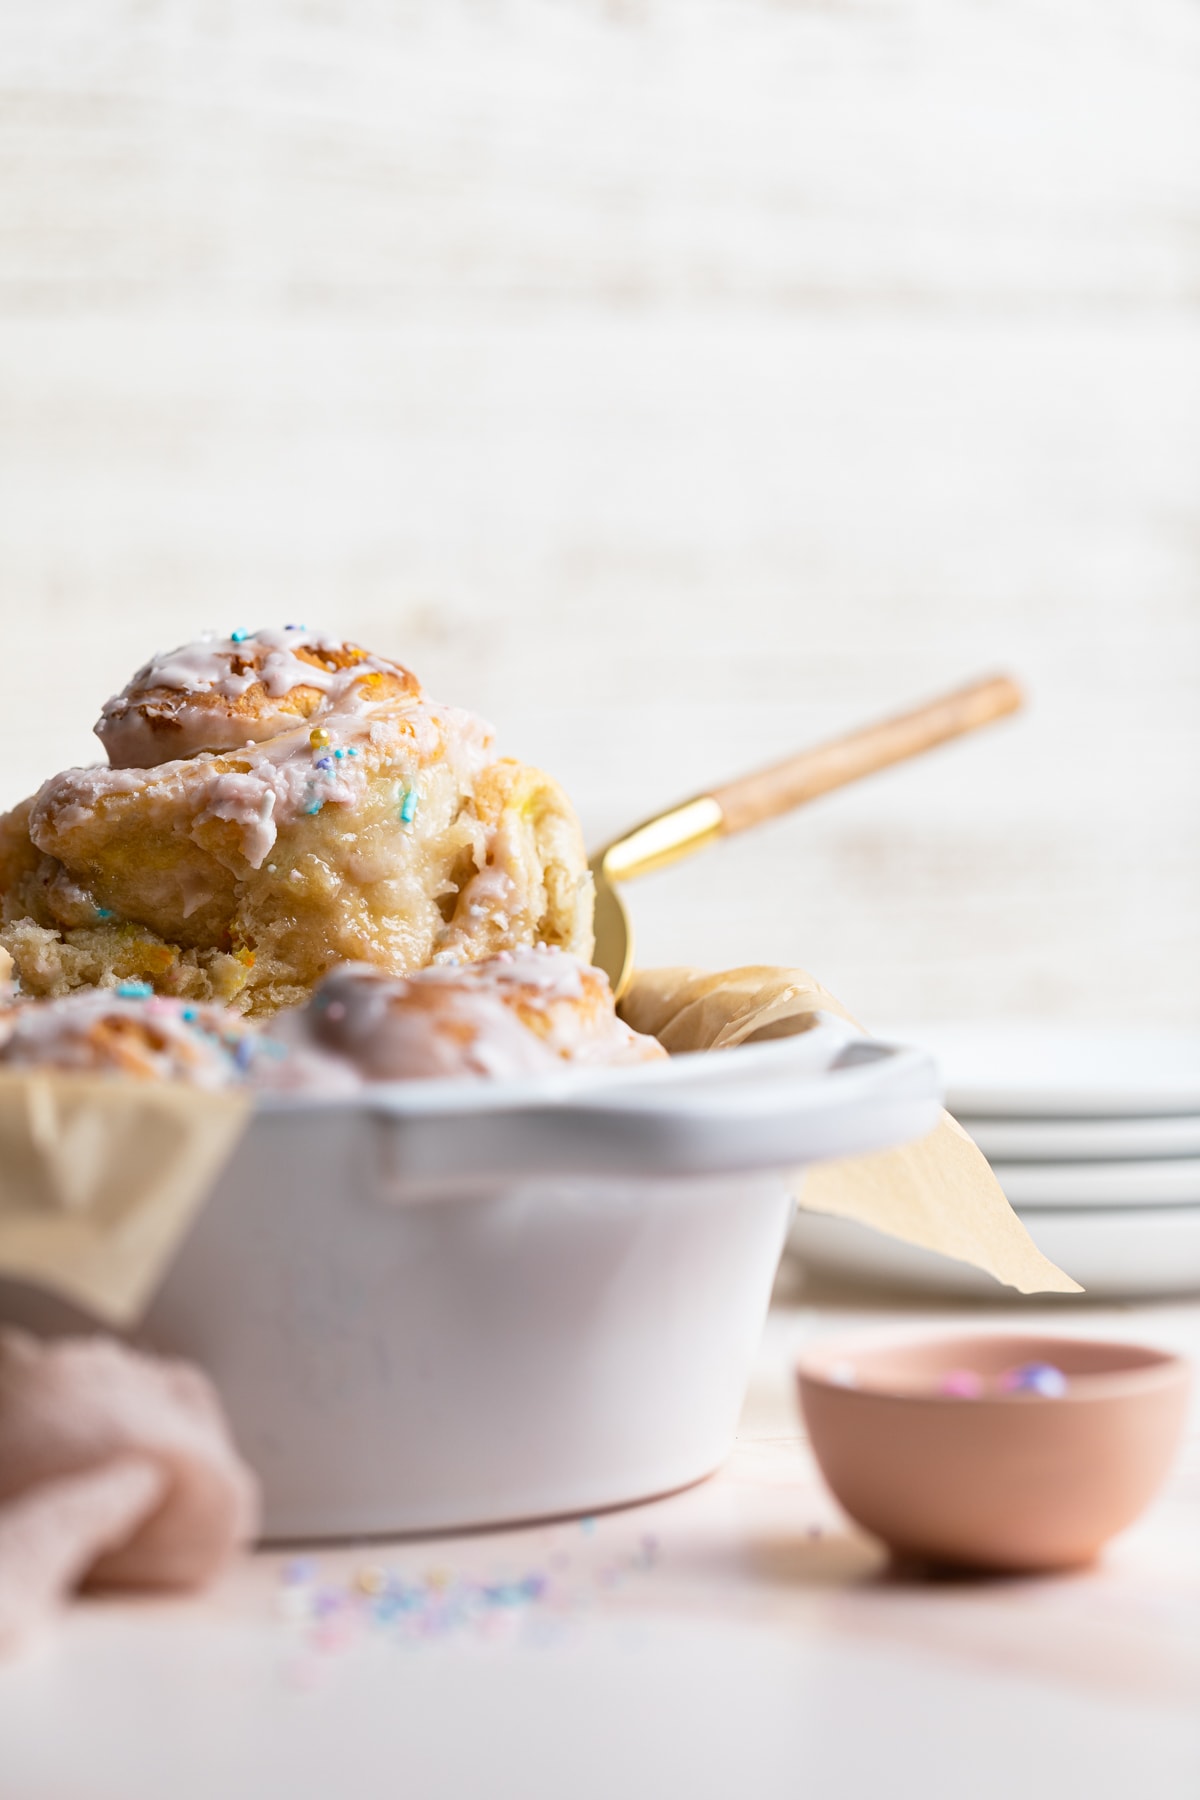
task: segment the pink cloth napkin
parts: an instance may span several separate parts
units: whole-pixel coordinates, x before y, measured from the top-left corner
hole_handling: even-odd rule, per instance
[[[81,1585],[187,1589],[202,1585],[216,1575],[235,1549],[253,1538],[259,1518],[256,1478],[238,1456],[214,1390],[203,1374],[186,1364],[157,1360],[100,1337],[45,1343],[17,1330],[0,1330],[0,1654],[20,1644],[69,1592]]]

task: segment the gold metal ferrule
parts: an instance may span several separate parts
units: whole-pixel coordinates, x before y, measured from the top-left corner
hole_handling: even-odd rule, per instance
[[[603,874],[612,882],[623,882],[673,863],[721,835],[725,825],[720,803],[713,796],[701,796],[654,818],[628,832],[601,852],[595,860]]]

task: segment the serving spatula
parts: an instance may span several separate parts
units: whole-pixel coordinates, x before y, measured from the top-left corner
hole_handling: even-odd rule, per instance
[[[1022,706],[1022,693],[1013,680],[1002,675],[979,681],[911,711],[800,753],[669,808],[621,835],[592,857],[591,867],[596,886],[594,964],[605,971],[618,998],[632,974],[634,947],[632,926],[616,885],[683,858],[719,839],[786,813],[826,793],[1009,715]]]

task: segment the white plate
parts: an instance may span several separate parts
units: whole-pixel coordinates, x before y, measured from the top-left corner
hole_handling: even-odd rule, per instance
[[[1048,1209],[1114,1207],[1140,1208],[1200,1205],[1200,1159],[1179,1158],[1144,1161],[1031,1164],[992,1162],[993,1170],[1011,1204],[1019,1211],[1041,1211]]]
[[[1148,1212],[1116,1209],[1030,1213],[1023,1220],[1042,1252],[1083,1286],[1090,1298],[1130,1298],[1200,1292],[1200,1206]],[[789,1246],[807,1270],[826,1279],[895,1292],[1019,1300],[1020,1296],[969,1265],[917,1248],[850,1221],[800,1209],[789,1231]]]
[[[1136,1118],[1056,1119],[978,1119],[959,1114],[959,1120],[989,1160],[1006,1162],[1105,1161],[1200,1156],[1200,1114]]]
[[[942,1067],[947,1107],[955,1116],[1056,1118],[1200,1114],[1200,1032],[1193,1030],[1146,1030],[1117,1025],[1102,1027],[1071,1027],[1050,1023],[910,1024],[898,1033],[881,1030],[879,1035],[921,1045],[933,1053]]]

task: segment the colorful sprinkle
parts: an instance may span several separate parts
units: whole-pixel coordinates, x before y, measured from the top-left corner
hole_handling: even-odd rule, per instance
[[[332,769],[333,765],[333,759],[329,756],[324,756],[317,759],[314,765],[316,769],[323,771],[328,771]]]
[[[974,1371],[965,1369],[955,1369],[946,1372],[939,1381],[938,1392],[945,1397],[965,1399],[975,1399],[980,1397],[984,1390],[983,1378]]]
[[[308,816],[313,816],[320,813],[324,802],[318,798],[305,808],[305,811]]]
[[[417,810],[418,796],[415,789],[410,788],[405,792],[399,808],[399,816],[402,823],[411,824]]]
[[[150,984],[139,980],[126,980],[119,984],[116,990],[118,996],[122,998],[135,999],[143,999],[151,997],[154,991]]]
[[[553,1553],[556,1541],[552,1536],[544,1547],[551,1552],[542,1564],[519,1572],[505,1568],[481,1578],[449,1567],[434,1567],[419,1577],[370,1562],[331,1580],[312,1558],[292,1558],[281,1567],[276,1609],[301,1657],[338,1653],[383,1632],[391,1642],[415,1649],[457,1636],[539,1648],[560,1641],[565,1630],[582,1621],[605,1596],[633,1578],[644,1578],[657,1564],[658,1540],[645,1536],[614,1554],[612,1545],[601,1564]],[[580,1522],[586,1531],[595,1521]]]
[[[96,917],[101,920],[106,920],[111,919],[114,915],[112,909],[104,907],[96,906]]]
[[[1063,1371],[1051,1364],[1033,1362],[1007,1370],[1000,1377],[999,1385],[1002,1391],[1008,1393],[1030,1393],[1049,1398],[1063,1397],[1067,1390],[1067,1379]]]
[[[253,634],[243,629],[238,629],[231,632],[231,641],[240,644],[255,634]]]
[[[330,732],[324,727],[316,726],[310,731],[309,738],[310,745],[315,749],[324,748],[330,744]]]

